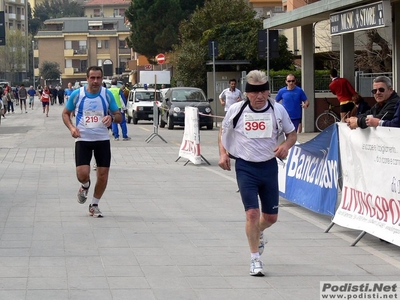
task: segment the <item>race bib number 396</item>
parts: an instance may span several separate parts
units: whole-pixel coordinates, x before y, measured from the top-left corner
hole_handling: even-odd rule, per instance
[[[272,121],[270,113],[244,113],[244,131],[245,135],[249,138],[272,138]]]

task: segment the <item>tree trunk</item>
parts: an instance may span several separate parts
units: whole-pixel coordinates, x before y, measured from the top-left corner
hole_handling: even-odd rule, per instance
[[[389,43],[378,33],[377,29],[373,29],[367,31],[368,42],[366,46],[367,48],[368,65],[371,67],[373,72],[386,72],[391,71],[392,61],[391,52],[389,47]],[[373,47],[374,43],[378,45],[381,49],[380,51],[374,50]]]

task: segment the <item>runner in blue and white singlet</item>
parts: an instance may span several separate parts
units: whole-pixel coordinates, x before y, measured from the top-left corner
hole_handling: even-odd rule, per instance
[[[108,110],[113,111],[118,110],[118,107],[112,94],[112,93],[102,86],[100,90],[97,94],[92,94],[87,91],[85,86],[78,89],[72,92],[67,102],[66,107],[69,111],[75,111],[76,121],[75,126],[80,130],[80,137],[77,138],[77,141],[91,141],[108,140],[110,139],[107,127],[103,124],[102,119],[108,115]]]
[[[108,128],[113,122],[118,123],[122,121],[122,116],[117,104],[112,93],[102,86],[103,74],[102,68],[97,66],[93,66],[88,68],[86,75],[88,85],[72,92],[67,102],[62,114],[63,122],[70,131],[71,135],[75,140],[75,159],[77,180],[81,183],[77,196],[78,203],[83,204],[86,202],[91,183],[90,176],[90,163],[94,155],[97,167],[96,173],[97,177],[93,195],[92,202],[89,206],[89,214],[94,217],[104,217],[98,206],[100,200],[107,186],[109,171],[111,160],[111,148]],[[73,124],[72,117],[73,112],[77,118]]]

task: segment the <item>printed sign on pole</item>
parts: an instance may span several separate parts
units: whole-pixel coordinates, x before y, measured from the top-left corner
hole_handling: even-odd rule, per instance
[[[196,165],[201,164],[200,139],[199,120],[198,111],[198,107],[185,107],[185,122],[184,133],[182,143],[179,152],[179,156],[189,159],[192,163]]]

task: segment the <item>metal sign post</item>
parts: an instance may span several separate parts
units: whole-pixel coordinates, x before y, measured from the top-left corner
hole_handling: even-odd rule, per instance
[[[157,136],[166,143],[168,142],[162,137],[162,136],[158,134],[159,114],[159,111],[156,103],[157,99],[156,84],[157,86],[157,76],[158,75],[154,74],[154,86],[155,92],[154,90],[155,96],[154,94],[153,109],[153,133],[145,140],[148,144],[155,136]]]
[[[162,141],[164,141],[166,144],[167,142],[162,136],[158,134],[159,118],[159,110],[156,104],[156,102],[155,100],[153,103],[153,133],[145,140],[148,144],[154,137],[158,136]],[[156,98],[154,99],[156,100]]]
[[[32,71],[33,85],[33,89],[36,90],[35,75],[35,70],[34,65],[35,67],[34,60],[35,60],[34,57],[34,40],[32,40]]]
[[[217,111],[216,90],[216,75],[215,58],[218,54],[218,43],[215,41],[209,41],[209,56],[212,56],[213,62],[213,91],[214,95],[213,95],[215,107],[215,115]],[[215,118],[215,127],[218,127],[217,120],[217,118]]]
[[[267,68],[267,80],[268,80],[271,88],[272,84],[269,78],[270,76],[270,48],[269,33],[269,29],[266,30],[267,37],[266,41],[267,41],[266,53],[267,59],[266,58]]]

